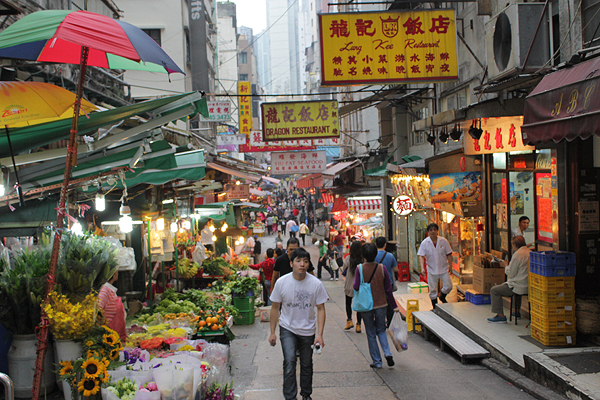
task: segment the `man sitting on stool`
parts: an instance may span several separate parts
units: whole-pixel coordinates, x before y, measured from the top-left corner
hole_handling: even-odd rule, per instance
[[[506,323],[507,319],[503,312],[502,298],[514,295],[526,295],[528,292],[528,282],[530,250],[526,245],[526,242],[523,236],[515,236],[512,240],[513,250],[515,251],[510,262],[507,267],[505,261],[502,262],[507,276],[507,282],[495,286],[490,290],[491,298],[491,311],[497,315],[492,318],[488,318],[488,322],[493,323]]]

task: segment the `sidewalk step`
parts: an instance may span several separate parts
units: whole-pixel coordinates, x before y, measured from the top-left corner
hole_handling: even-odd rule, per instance
[[[472,340],[432,311],[419,311],[412,313],[413,318],[417,320],[423,327],[425,338],[428,339],[429,333],[432,333],[440,339],[440,346],[443,351],[445,345],[449,347],[461,357],[461,362],[465,363],[466,359],[474,359],[490,357],[490,353],[485,349]]]

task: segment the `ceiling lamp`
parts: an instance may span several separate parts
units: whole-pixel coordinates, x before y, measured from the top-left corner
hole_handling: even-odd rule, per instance
[[[164,230],[165,226],[165,219],[162,217],[161,217],[156,220],[156,226],[157,230],[162,231]]]
[[[98,191],[95,197],[95,205],[96,211],[101,212],[105,211],[106,204],[105,200],[105,196],[102,191],[101,186],[100,186]]]
[[[462,134],[462,132],[459,127],[458,124],[455,124],[455,125],[451,132],[450,133],[450,137],[454,142],[458,142]]]
[[[479,120],[479,128],[476,127],[476,122],[474,119],[473,122],[468,132],[469,134],[473,139],[478,140],[480,139],[483,132],[483,130],[481,128],[481,120]]]
[[[432,134],[428,134],[427,141],[432,145],[434,145],[436,137],[435,139],[435,133],[433,130]]]
[[[133,227],[133,222],[131,216],[130,217],[131,212],[130,208],[127,203],[124,195],[123,197],[122,204],[119,211],[120,211],[121,218],[119,220],[119,228],[122,233],[128,233],[132,231]]]
[[[448,141],[449,137],[448,132],[446,127],[443,127],[439,136],[439,140],[443,143],[446,144]]]

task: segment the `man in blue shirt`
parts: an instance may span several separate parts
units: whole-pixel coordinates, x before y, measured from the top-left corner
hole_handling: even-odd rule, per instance
[[[380,236],[376,238],[375,242],[378,252],[374,261],[383,264],[387,268],[389,276],[392,280],[392,287],[395,292],[396,286],[395,282],[397,278],[398,268],[397,262],[393,254],[390,253],[385,250],[387,243],[386,237]],[[387,327],[389,328],[394,313],[393,308],[388,305],[387,310],[386,316],[387,322]]]

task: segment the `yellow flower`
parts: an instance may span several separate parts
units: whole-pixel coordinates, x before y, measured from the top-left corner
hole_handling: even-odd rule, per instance
[[[73,369],[73,366],[71,361],[61,361],[60,364],[62,367],[60,370],[59,374],[62,376],[63,375],[67,375],[71,373]]]
[[[80,380],[78,387],[79,392],[82,392],[84,396],[88,396],[95,395],[100,389],[100,384],[95,379],[89,378],[84,378]]]
[[[102,358],[101,362],[104,364],[106,369],[109,367],[110,363],[110,361],[105,358]]]
[[[104,383],[106,383],[110,380],[110,376],[108,372],[108,371],[105,371],[103,378],[100,380]]]
[[[111,334],[107,334],[103,335],[103,342],[106,344],[111,346],[114,345],[115,341],[115,339],[113,335]]]
[[[96,378],[105,371],[104,363],[98,360],[92,358],[87,360],[82,364],[82,368],[85,374],[84,377],[87,378]]]
[[[119,356],[119,351],[118,349],[114,349],[110,351],[109,358],[112,360],[116,360]]]
[[[87,340],[85,343],[85,346],[88,347],[92,347],[94,344],[95,343],[91,340]]]

